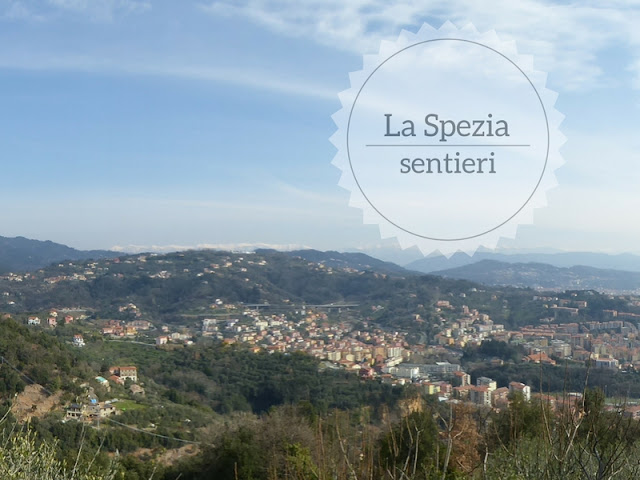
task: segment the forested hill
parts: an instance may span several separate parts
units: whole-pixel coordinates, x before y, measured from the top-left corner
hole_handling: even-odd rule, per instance
[[[458,295],[475,286],[467,281],[444,279],[432,276],[394,276],[369,270],[358,270],[351,267],[335,268],[279,252],[268,252],[245,254],[205,250],[174,253],[163,255],[145,254],[95,261],[67,262],[50,266],[32,273],[18,276],[0,275],[0,308],[12,313],[74,306],[99,311],[104,318],[114,318],[121,306],[132,303],[149,318],[169,321],[177,315],[207,313],[216,301],[226,304],[265,304],[280,305],[337,304],[345,302],[358,305],[371,312],[371,306],[380,304],[399,316],[428,307],[441,296]]]
[[[119,253],[101,250],[83,251],[49,241],[42,241],[29,239],[22,237],[9,238],[0,236],[0,272],[20,272],[36,270],[57,262],[68,260],[75,261],[79,260],[113,258]]]
[[[295,258],[299,258],[334,268],[349,268],[362,271],[368,270],[393,275],[418,275],[423,274],[417,271],[409,270],[394,263],[381,260],[359,252],[352,252],[322,251],[311,249],[282,252],[285,254]],[[257,250],[256,253],[275,253],[275,250]]]
[[[487,287],[467,281],[427,275],[393,275],[372,270],[358,270],[351,266],[336,268],[284,253],[268,251],[245,254],[206,250],[174,253],[164,255],[142,254],[95,261],[63,262],[28,274],[0,276],[0,309],[9,313],[36,312],[51,308],[83,307],[101,318],[124,318],[122,308],[128,304],[135,305],[138,318],[170,323],[213,313],[216,304],[236,306],[258,304],[302,309],[305,305],[349,304],[358,317],[396,328],[417,328],[416,317],[426,322],[421,329],[431,324],[438,315],[433,306],[437,300],[448,300],[453,307],[460,308],[464,305],[490,315],[496,323],[513,326],[535,323],[550,314],[542,302],[533,301],[536,291],[509,287]],[[624,300],[591,293],[585,319],[600,319],[603,309],[627,311]]]
[[[574,291],[546,295],[527,288],[489,287],[463,280],[380,270],[366,259],[343,263],[334,253],[308,252],[303,255],[276,252],[236,253],[207,250],[165,254],[137,254],[108,259],[59,262],[29,273],[0,275],[0,311],[6,312],[0,322],[0,353],[7,361],[0,365],[0,404],[16,397],[28,410],[39,405],[28,395],[41,384],[57,403],[49,414],[30,420],[38,439],[50,442],[58,459],[74,466],[76,452],[83,451],[88,464],[95,455],[103,466],[118,452],[123,480],[184,478],[194,480],[208,478],[269,480],[275,478],[384,478],[394,464],[407,465],[407,453],[391,454],[391,444],[400,438],[410,451],[422,453],[413,463],[432,473],[434,462],[442,466],[447,435],[460,438],[476,434],[466,472],[479,471],[482,451],[493,444],[489,463],[508,445],[514,431],[541,423],[532,415],[520,415],[529,404],[516,398],[516,414],[505,408],[488,416],[466,409],[465,435],[452,432],[444,421],[454,408],[432,396],[423,399],[424,385],[389,385],[386,373],[368,380],[333,363],[314,358],[307,347],[287,349],[284,342],[301,344],[311,340],[328,352],[347,339],[357,345],[405,344],[417,347],[430,344],[463,315],[489,316],[494,325],[504,325],[506,329],[554,320],[561,323],[604,320],[612,310],[640,316],[640,303],[635,298]],[[591,371],[575,361],[566,368],[523,364],[524,347],[493,341],[452,348],[440,353],[415,353],[417,361],[459,360],[472,377],[489,376],[504,385],[521,380],[536,389],[556,392],[567,386],[578,391],[584,378],[616,395],[640,392],[640,376],[633,372]],[[116,416],[101,419],[97,429],[63,417],[71,403],[92,401],[116,403]],[[111,366],[135,365],[144,396],[131,390],[132,384],[113,381]],[[104,325],[135,323],[142,327],[135,337],[110,335]],[[259,343],[241,339],[247,325],[265,326],[269,329]],[[464,455],[453,449],[450,478],[466,478],[456,471]],[[511,454],[502,463],[487,464],[487,471],[501,471],[514,460]],[[214,320],[216,335],[204,335],[204,318]],[[426,442],[414,447],[410,438],[417,430]],[[501,437],[487,425],[503,426]],[[330,470],[343,461],[340,475]],[[165,449],[177,456],[166,461]],[[355,475],[349,465],[364,469]],[[155,344],[161,334],[168,343]],[[605,420],[625,418],[613,413]],[[109,390],[98,377],[108,378]],[[272,341],[277,329],[282,340]],[[405,479],[427,478],[401,474]],[[36,383],[15,397],[27,384]],[[187,456],[182,448],[193,447]]]
[[[35,331],[13,320],[7,315],[3,315],[0,319],[0,354],[1,358],[0,377],[0,399],[10,398],[13,394],[22,391],[25,385],[35,382],[49,391],[56,391],[61,388],[67,391],[77,391],[72,378],[90,378],[90,372],[86,366],[77,360],[70,349],[55,337],[42,331]]]
[[[434,273],[443,277],[465,279],[489,285],[508,285],[558,291],[570,289],[591,290],[620,293],[635,293],[640,291],[640,272],[604,269],[582,266],[575,266],[567,268],[538,263],[509,263],[490,260],[482,260],[476,263]]]

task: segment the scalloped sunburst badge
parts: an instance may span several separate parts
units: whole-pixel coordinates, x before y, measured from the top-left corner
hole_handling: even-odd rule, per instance
[[[378,55],[364,55],[362,70],[350,74],[351,88],[339,94],[343,108],[332,117],[339,128],[330,140],[339,149],[332,163],[343,172],[338,184],[351,192],[349,205],[363,210],[363,223],[378,224],[382,238],[396,237],[403,248],[416,245],[425,253],[436,249],[446,254],[461,250],[473,253],[479,246],[495,247],[500,237],[514,237],[518,224],[533,223],[533,209],[546,206],[546,190],[556,185],[554,172],[563,162],[559,149],[565,139],[558,129],[563,117],[554,107],[557,95],[546,87],[546,73],[534,70],[532,57],[518,54],[515,42],[501,41],[494,31],[479,33],[472,25],[459,29],[447,22],[438,30],[425,24],[416,35],[403,30],[396,42],[382,42]]]

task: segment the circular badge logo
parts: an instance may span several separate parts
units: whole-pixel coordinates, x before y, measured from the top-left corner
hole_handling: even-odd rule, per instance
[[[544,86],[545,75],[533,70],[532,59],[517,54],[513,43],[499,41],[494,32],[480,36],[473,28],[458,30],[449,23],[438,31],[426,26],[416,35],[403,32],[396,44],[384,43],[378,55],[364,57],[364,70],[351,75],[352,88],[341,94],[343,109],[334,116],[339,129],[332,139],[339,151],[333,163],[343,170],[340,184],[352,191],[351,205],[362,208],[366,223],[379,223],[383,236],[396,236],[403,247],[417,245],[424,251],[436,248],[442,251],[475,250],[479,245],[494,246],[500,235],[514,235],[517,223],[531,222],[533,209],[545,205],[545,190],[554,184],[552,173],[562,162],[557,150],[562,141],[558,126],[562,118],[553,108],[556,96]]]

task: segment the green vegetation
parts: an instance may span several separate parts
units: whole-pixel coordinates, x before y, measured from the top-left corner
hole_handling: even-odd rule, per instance
[[[537,292],[525,289],[483,287],[469,282],[409,274],[391,269],[354,271],[343,256],[327,266],[272,251],[247,255],[208,251],[153,256],[141,255],[52,266],[17,280],[0,279],[14,317],[0,320],[0,395],[5,412],[28,382],[36,382],[52,393],[63,392],[55,411],[33,417],[18,437],[6,427],[18,425],[9,412],[2,428],[7,442],[0,449],[15,448],[27,455],[35,441],[61,479],[78,458],[88,478],[154,479],[341,480],[363,479],[414,480],[466,478],[507,479],[532,478],[634,478],[639,435],[637,424],[604,406],[603,397],[640,397],[640,374],[595,370],[572,360],[559,367],[524,364],[522,347],[492,340],[460,350],[425,349],[424,358],[460,360],[473,377],[490,376],[501,386],[519,380],[539,392],[585,392],[584,400],[552,404],[512,397],[510,407],[496,412],[437,402],[412,386],[391,386],[375,380],[362,380],[347,370],[326,368],[316,359],[304,353],[255,353],[249,347],[201,338],[188,347],[174,343],[157,349],[152,343],[159,330],[151,330],[141,343],[104,339],[98,330],[101,319],[144,319],[170,325],[173,333],[208,316],[224,319],[242,318],[246,303],[267,303],[301,321],[313,304],[350,303],[357,305],[339,313],[333,307],[328,317],[312,316],[318,324],[349,320],[360,330],[407,331],[411,340],[423,345],[460,318],[462,305],[490,316],[493,322],[513,329],[553,315],[548,301],[533,300]],[[589,299],[577,317],[560,318],[561,323],[603,319],[602,309],[639,311],[629,300],[590,292],[559,294],[569,301]],[[64,406],[71,402],[86,402],[89,394],[102,401],[116,399],[117,414],[91,426],[64,420]],[[36,313],[44,320],[49,308],[85,307],[88,319],[54,329],[25,325],[27,316]],[[130,393],[129,384],[101,386],[95,381],[96,374],[108,378],[111,365],[136,365],[145,396]],[[78,349],[69,344],[75,334],[83,334],[87,345]],[[368,343],[381,345],[380,336],[358,335]],[[503,367],[487,366],[495,358],[504,361]],[[297,325],[291,330],[303,336],[310,333]],[[111,470],[116,451],[119,455],[116,474]],[[602,390],[585,391],[585,384]]]
[[[367,268],[363,261],[327,261],[333,267],[311,262],[302,258],[271,251],[248,254],[238,254],[215,251],[196,251],[163,255],[144,255],[124,256],[117,260],[81,261],[54,265],[30,274],[18,282],[0,279],[0,286],[14,303],[10,310],[14,312],[34,312],[62,306],[80,306],[88,308],[99,318],[133,319],[131,311],[120,311],[119,307],[128,303],[135,304],[145,319],[170,323],[184,322],[185,315],[213,314],[211,306],[217,298],[226,304],[255,303],[296,306],[349,302],[361,305],[356,314],[363,318],[369,318],[382,326],[431,335],[431,328],[437,317],[433,309],[434,301],[446,299],[456,308],[467,305],[491,316],[492,320],[508,328],[537,323],[551,314],[547,304],[532,299],[539,293],[532,289],[503,287],[486,287],[463,280],[456,280],[387,269],[384,274]],[[640,309],[619,298],[584,291],[577,298],[589,300],[589,307],[581,310],[580,316],[565,321],[603,320],[603,308],[639,313]],[[425,320],[425,324],[415,324],[416,313]],[[375,312],[371,310],[372,305],[384,307]],[[220,309],[215,312],[236,313],[240,312]],[[355,272],[353,265],[364,270]]]
[[[147,408],[147,406],[136,402],[131,400],[124,400],[117,402],[116,407],[117,405],[117,409],[123,412],[129,411],[140,410]]]
[[[525,353],[522,347],[506,344],[508,343],[491,339],[483,342],[480,346],[469,346],[464,349],[464,354],[461,360],[463,364],[486,360],[499,359],[507,362],[520,363]]]
[[[40,442],[32,430],[19,428],[5,435],[0,444],[0,478],[8,480],[111,480],[119,477],[117,464],[104,458],[98,459],[98,454],[88,459],[79,452],[69,463],[58,458],[58,445],[56,441]]]
[[[526,403],[520,395],[512,395],[509,407],[497,413],[478,411],[463,405],[448,408],[428,401],[408,416],[381,424],[360,424],[358,419],[337,411],[330,417],[310,418],[292,407],[274,410],[258,420],[221,433],[215,445],[198,456],[164,471],[164,479],[180,477],[190,480],[210,479],[236,479],[273,480],[283,478],[308,479],[345,479],[359,478],[424,480],[461,478],[482,479],[571,479],[635,479],[640,471],[640,423],[623,416],[619,410],[605,410],[602,391],[586,389],[582,398],[563,397],[554,406],[536,401]]]
[[[403,390],[375,382],[361,381],[353,373],[320,369],[320,361],[303,353],[284,354],[280,353],[252,353],[247,347],[211,342],[170,351],[151,348],[141,348],[135,344],[123,342],[99,342],[95,346],[90,345],[78,353],[87,360],[100,358],[104,364],[129,363],[137,365],[142,377],[153,380],[161,397],[173,403],[190,406],[222,414],[237,411],[260,413],[267,411],[273,406],[308,402],[321,413],[334,408],[349,409],[370,405],[377,411],[383,405],[394,406]]]
[[[77,392],[77,388],[72,379],[77,378],[83,379],[91,377],[93,373],[87,363],[81,361],[62,343],[50,335],[30,329],[9,318],[0,319],[0,354],[3,358],[0,362],[0,396],[6,398],[22,391],[26,381],[25,375],[35,382],[54,392],[61,389],[67,392]]]
[[[602,389],[608,397],[614,397],[619,399],[630,398],[636,399],[640,397],[640,374],[636,372],[613,371],[609,369],[602,369],[590,368],[581,363],[572,362],[562,366],[554,366],[534,364],[512,364],[496,367],[481,366],[471,370],[472,379],[482,376],[486,376],[495,380],[500,384],[505,385],[512,381],[518,381],[531,386],[533,391],[546,392],[580,392],[586,383],[593,387]]]

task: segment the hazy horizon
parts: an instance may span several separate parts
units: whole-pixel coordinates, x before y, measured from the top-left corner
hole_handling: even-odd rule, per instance
[[[449,20],[460,28],[470,22],[481,32],[493,30],[504,39],[514,39],[520,52],[532,55],[536,67],[548,73],[547,85],[559,94],[556,108],[566,117],[560,127],[567,140],[561,151],[566,164],[557,171],[558,186],[548,193],[548,206],[535,212],[535,224],[520,226],[515,240],[502,239],[498,248],[639,253],[640,224],[633,219],[640,210],[638,152],[640,90],[639,4],[602,1],[582,5],[536,0],[479,5],[473,1],[440,2],[428,8],[405,1],[389,5],[363,0],[347,5],[331,0],[317,5],[290,1],[255,0],[239,3],[227,0],[179,2],[128,0],[113,2],[7,0],[0,3],[0,37],[8,48],[0,53],[0,102],[4,114],[0,123],[0,143],[5,160],[1,235],[46,239],[81,249],[97,249],[240,244],[296,245],[323,250],[382,251],[394,247],[394,240],[381,240],[376,225],[363,225],[361,211],[348,207],[349,193],[338,186],[340,172],[330,164],[336,151],[328,139],[337,129],[330,116],[340,108],[338,93],[349,87],[349,73],[362,68],[362,53],[377,51],[381,40],[395,39],[403,28],[414,32],[425,22],[437,27]]]

